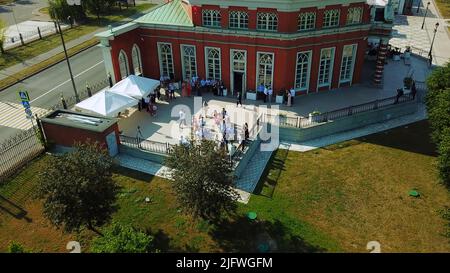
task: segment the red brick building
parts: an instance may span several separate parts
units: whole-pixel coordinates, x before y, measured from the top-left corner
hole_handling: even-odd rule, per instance
[[[221,79],[230,90],[254,90],[262,84],[273,88],[274,92],[293,87],[300,94],[315,92],[351,85],[359,82],[369,40],[379,41],[381,51],[379,63],[375,77],[377,83],[381,81],[384,62],[384,51],[391,34],[392,24],[391,11],[382,6],[370,5],[361,0],[250,0],[246,1],[228,0],[174,0],[157,6],[145,15],[132,22],[99,34],[107,71],[118,81],[130,74],[141,74],[147,77],[159,79],[161,75],[169,76],[178,81],[192,77]]]

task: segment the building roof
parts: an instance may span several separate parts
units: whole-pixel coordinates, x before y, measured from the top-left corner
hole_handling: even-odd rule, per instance
[[[145,15],[135,20],[135,22],[142,24],[159,24],[179,26],[193,26],[192,20],[187,10],[188,6],[183,0],[174,0],[167,3],[157,6],[152,9]]]

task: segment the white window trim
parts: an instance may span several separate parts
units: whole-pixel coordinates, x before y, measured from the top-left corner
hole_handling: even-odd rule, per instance
[[[183,48],[184,46],[193,47],[194,49],[195,61],[195,65],[196,75],[194,76],[198,76],[198,72],[197,59],[196,47],[195,45],[185,44],[180,44],[181,58],[182,72],[183,80],[187,79],[186,78],[186,69],[184,63],[184,52]]]
[[[163,74],[162,58],[161,45],[170,45],[172,60],[172,70],[175,75],[174,65],[173,50],[172,43],[162,42],[157,42],[158,52],[158,59],[160,70],[160,76],[164,75]],[[170,77],[170,75],[166,75],[169,77]]]
[[[203,10],[202,11],[202,26],[209,27],[216,27],[216,28],[221,26],[222,16],[221,12],[220,10],[212,9],[205,9]],[[218,14],[220,18],[219,21],[219,25],[217,26],[213,24],[213,14],[216,13]],[[204,17],[205,13],[209,13],[207,14],[211,23],[212,24],[205,24],[205,22]]]
[[[317,15],[316,12],[310,11],[312,12],[303,12],[299,13],[298,17],[297,18],[297,31],[301,31],[299,32],[305,31],[317,29],[316,28]],[[301,29],[301,20],[303,15],[307,16],[313,14],[314,18],[313,26],[310,28]]]
[[[233,71],[234,73],[233,66],[234,62],[233,64],[234,58],[233,60],[234,52],[244,52],[245,58],[244,68],[243,87],[243,92],[245,95],[247,84],[247,60],[248,56],[247,54],[247,50],[239,49],[230,49],[230,83],[231,91],[234,92],[234,76]],[[240,71],[235,71],[238,72],[242,72]]]
[[[308,93],[309,93],[310,75],[311,72],[312,58],[313,51],[311,50],[307,50],[309,51],[303,51],[297,52],[296,57],[296,63],[294,71],[295,75],[294,83],[293,85],[295,90],[298,91],[305,91]],[[309,55],[307,72],[306,87],[304,88],[295,88],[297,80],[297,73],[298,59],[298,55],[302,53],[308,53]]]
[[[134,44],[132,48],[132,57],[133,69],[133,73],[136,75],[141,75],[143,74],[142,57],[140,49],[138,45],[136,44]],[[136,47],[137,51],[139,64],[139,68],[140,72],[139,74],[136,74],[136,65],[134,63],[133,57],[133,53]]]
[[[356,61],[356,56],[358,48],[358,44],[349,44],[344,46],[341,51],[344,51],[345,46],[350,46],[354,47],[354,49],[352,53],[353,54],[352,59],[352,63],[350,73],[350,79],[346,80],[341,80],[342,69],[341,69],[340,73],[339,78],[339,85],[345,83],[350,83],[351,86],[353,82],[353,77],[354,69]],[[342,54],[341,64],[341,68],[342,68],[342,64],[344,58],[344,54]]]
[[[229,11],[229,20],[228,25],[230,29],[248,29],[249,21],[249,16],[248,12],[244,11],[240,11],[232,10],[233,11]],[[232,27],[231,24],[231,13],[237,13],[237,21],[238,27]],[[246,14],[247,18],[247,27],[241,27],[242,21],[241,15],[242,13]]]
[[[274,32],[278,31],[279,24],[278,19],[278,14],[275,12],[257,12],[256,24],[257,30]],[[276,23],[276,28],[275,30],[269,29],[269,18],[272,16],[270,15],[275,15]],[[258,23],[260,14],[263,15],[264,15],[265,19],[264,25],[265,27],[263,28],[261,28],[257,27],[260,25]]]
[[[119,52],[118,58],[119,64],[119,72],[121,79],[124,79],[130,75],[129,64],[129,62],[128,57],[126,53],[122,48]],[[126,71],[126,75],[122,75],[122,72],[120,68],[120,56],[122,55],[122,53],[125,58]]]
[[[222,80],[222,63],[221,48],[217,47],[204,47],[205,61],[205,79],[208,79],[209,72],[208,65],[208,49],[217,49],[219,52],[219,70],[220,80]]]
[[[272,55],[272,68],[271,83],[271,87],[273,90],[273,83],[275,68],[275,54],[272,52],[267,52],[257,51],[256,54],[256,59],[257,57],[256,64],[256,87],[255,89],[259,88],[258,87],[259,66],[260,64],[259,55],[262,54],[268,54]]]
[[[338,27],[340,25],[341,13],[340,9],[332,9],[330,10],[325,10],[323,16],[323,22],[322,24],[323,28],[329,28]],[[325,23],[326,13],[332,13],[333,11],[337,11],[338,13],[337,20],[337,24],[333,25],[329,25],[325,26]],[[332,14],[330,18],[331,20],[332,16]]]
[[[322,48],[320,52],[320,59],[319,57],[317,76],[318,74],[317,85],[317,92],[319,88],[328,86],[330,89],[333,81],[334,63],[336,47],[328,47],[326,48]],[[332,53],[330,62],[330,66],[329,73],[330,71],[329,78],[329,82],[325,84],[319,84],[320,80],[320,63],[322,59],[322,54],[324,50],[328,50],[326,49],[332,49]]]
[[[360,24],[362,21],[362,19],[364,11],[362,7],[350,7],[347,12],[346,25],[351,25]],[[356,11],[354,10],[359,10],[359,20],[356,22],[348,22],[349,16],[351,11]]]

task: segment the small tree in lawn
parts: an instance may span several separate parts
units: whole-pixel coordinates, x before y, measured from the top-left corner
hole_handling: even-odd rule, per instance
[[[61,156],[56,156],[51,159],[47,167],[40,175],[40,183],[38,189],[38,197],[44,198],[44,214],[56,227],[63,227],[66,232],[76,231],[85,226],[95,231],[94,227],[101,226],[109,221],[112,213],[116,210],[115,204],[118,188],[112,179],[111,169],[112,165],[112,160],[105,149],[104,149],[97,143],[87,143],[81,144],[77,144],[74,150]]]
[[[133,227],[119,224],[120,223],[114,223],[112,226],[107,228],[104,232],[103,236],[97,238],[93,240],[91,247],[91,251],[95,253],[148,253],[154,251],[153,244],[153,237],[146,234],[140,231],[135,230]]]
[[[439,145],[439,149],[438,164],[439,173],[441,180],[447,187],[448,188],[450,188],[450,127],[448,127],[443,130],[442,135],[441,141]]]
[[[222,213],[230,213],[236,209],[237,194],[233,188],[232,166],[229,161],[229,157],[223,149],[218,149],[214,141],[207,140],[203,140],[199,143],[193,143],[189,145],[176,145],[170,155],[165,162],[166,166],[172,169],[171,174],[173,181],[173,187],[179,201],[185,208],[188,211],[196,217],[199,216],[206,219],[218,219]]]

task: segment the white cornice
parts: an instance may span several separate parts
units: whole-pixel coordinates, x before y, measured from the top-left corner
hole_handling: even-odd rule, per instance
[[[274,8],[280,11],[288,12],[291,11],[297,11],[301,8],[305,8],[314,7],[323,8],[330,5],[342,5],[347,6],[352,3],[366,3],[366,0],[319,0],[321,1],[313,0],[244,0],[246,1],[238,0],[190,0],[191,5],[199,6],[204,5],[217,5],[222,7],[237,6],[243,6],[253,10],[259,8]]]

